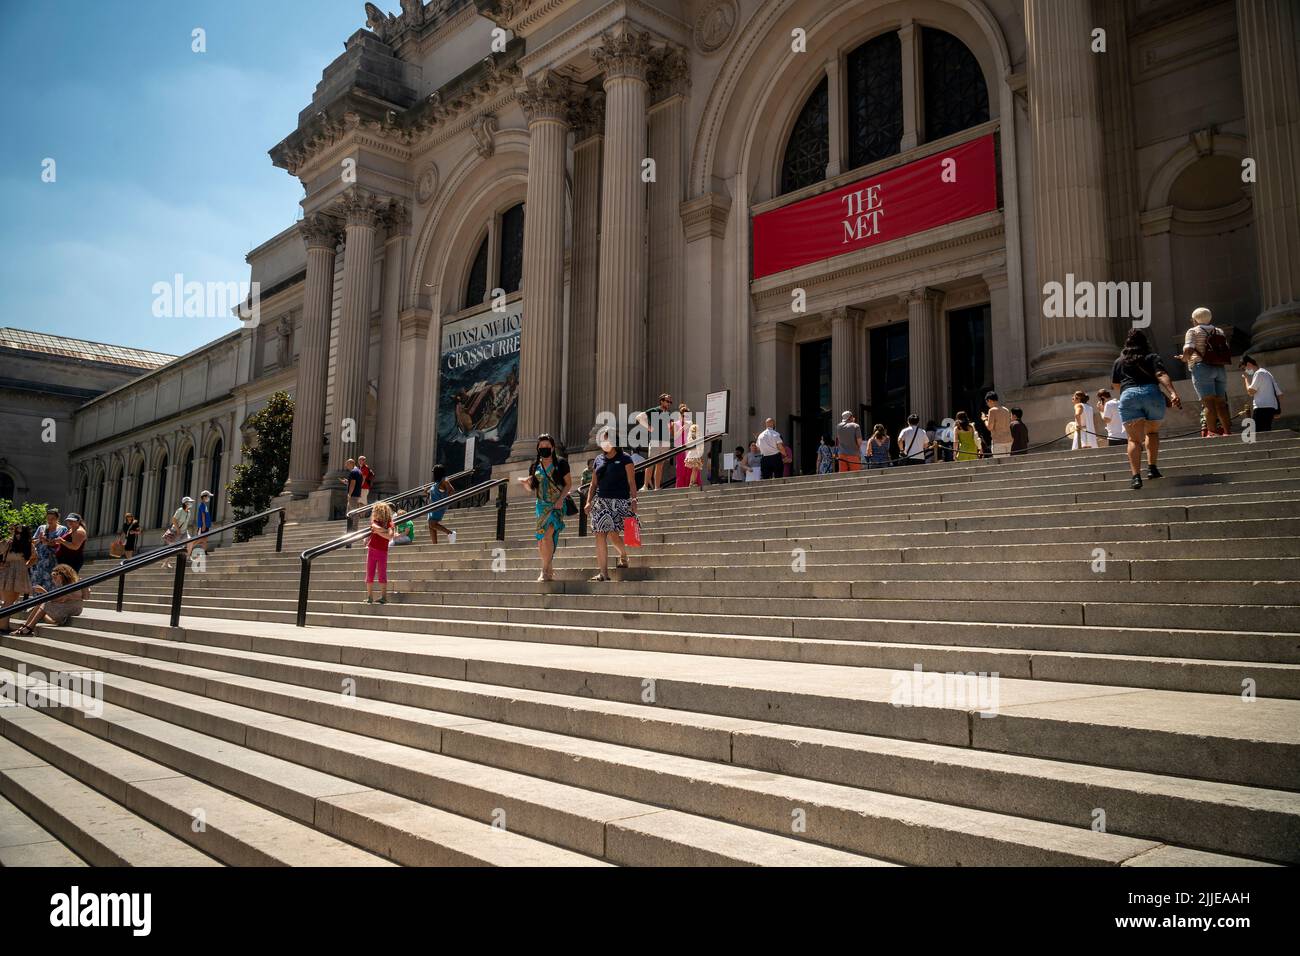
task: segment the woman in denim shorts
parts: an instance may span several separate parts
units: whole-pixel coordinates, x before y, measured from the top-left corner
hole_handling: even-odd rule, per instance
[[[1112,389],[1119,392],[1119,413],[1128,438],[1127,450],[1131,473],[1131,488],[1141,490],[1143,482],[1140,472],[1142,449],[1146,447],[1148,462],[1148,478],[1153,479],[1162,477],[1157,465],[1159,446],[1159,430],[1165,414],[1166,400],[1175,408],[1181,408],[1181,403],[1159,356],[1153,353],[1146,335],[1140,329],[1131,329],[1126,338],[1123,350],[1113,366]]]

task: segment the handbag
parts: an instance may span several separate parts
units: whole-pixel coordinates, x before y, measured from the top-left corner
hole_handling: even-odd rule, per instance
[[[623,533],[623,540],[625,545],[629,547],[640,547],[642,542],[640,536],[639,521],[636,517],[624,518]]]
[[[167,545],[175,544],[177,534],[174,526],[170,526],[164,533],[162,537],[163,543]]]
[[[571,496],[565,496],[564,509],[564,514],[567,516],[573,516],[579,514],[579,509],[573,500]]]
[[[110,557],[119,558],[124,557],[125,551],[125,543],[123,538],[119,537],[112,542],[109,548]]]

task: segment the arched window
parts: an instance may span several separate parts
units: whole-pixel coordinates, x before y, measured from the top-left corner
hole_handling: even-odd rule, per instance
[[[221,493],[221,476],[223,449],[223,441],[217,438],[210,455],[211,465],[207,490],[211,491],[212,497],[209,502],[210,516],[214,524],[216,523],[217,506]]]
[[[88,518],[86,529],[90,535],[98,534],[98,528],[103,524],[104,488],[104,470],[97,471],[91,491],[93,502],[93,508],[89,502],[82,514],[83,518]]]
[[[489,238],[486,234],[480,244],[471,268],[465,294],[464,307],[469,308],[484,303],[487,291],[487,277],[489,253]]]
[[[524,207],[521,202],[507,210],[501,217],[502,240],[501,249],[500,286],[507,294],[518,291],[521,287],[524,232]]]
[[[867,41],[849,53],[846,59],[846,86],[849,169],[877,161],[898,152],[903,131],[903,100],[901,58],[901,43],[897,32],[888,32]]]
[[[142,514],[143,496],[144,472],[143,462],[136,466],[132,485],[134,498],[132,502],[131,512],[136,519],[142,522],[145,521]]]
[[[922,28],[922,40],[925,140],[931,141],[988,121],[990,115],[987,86],[978,61],[961,40],[946,32],[931,28]]]
[[[0,498],[12,502],[16,491],[16,484],[14,478],[6,472],[0,472]]]
[[[155,507],[155,518],[154,527],[163,527],[170,513],[167,509],[167,496],[166,480],[168,464],[168,459],[165,453],[160,460],[156,470],[157,478],[157,483]]]
[[[122,518],[122,507],[124,490],[125,470],[118,474],[115,484],[113,506],[111,512],[103,517],[100,523],[100,533],[111,533]]]
[[[194,474],[194,450],[192,445],[187,451],[183,460],[182,475],[182,484],[177,497],[182,497],[191,495],[194,488],[193,482]]]
[[[828,82],[824,76],[806,101],[792,129],[786,146],[781,173],[781,192],[790,192],[823,180],[829,160],[829,127]]]

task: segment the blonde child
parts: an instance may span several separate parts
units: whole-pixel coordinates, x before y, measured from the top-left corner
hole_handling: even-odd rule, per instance
[[[702,490],[702,472],[704,460],[704,445],[702,443],[689,446],[685,456],[685,466],[689,475],[687,487],[694,486]],[[687,443],[696,442],[699,437],[699,423],[691,423],[687,438]]]
[[[375,603],[373,596],[373,581],[377,576],[381,587],[381,594],[377,602],[382,605],[386,603],[387,582],[387,564],[389,543],[396,533],[394,526],[391,507],[386,503],[380,502],[372,509],[367,551],[366,578],[367,604]]]

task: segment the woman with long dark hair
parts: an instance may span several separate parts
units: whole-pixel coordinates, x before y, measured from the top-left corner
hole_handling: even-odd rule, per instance
[[[1122,352],[1114,364],[1112,373],[1113,389],[1119,392],[1119,413],[1128,438],[1127,451],[1131,473],[1131,487],[1136,491],[1142,489],[1143,481],[1140,473],[1142,450],[1147,449],[1148,477],[1153,480],[1162,477],[1157,465],[1159,450],[1159,432],[1167,404],[1175,408],[1181,408],[1181,402],[1159,355],[1154,353],[1144,332],[1139,329],[1129,329]]]
[[[538,436],[536,454],[527,476],[519,479],[520,483],[535,494],[535,533],[541,564],[538,582],[554,581],[552,562],[560,540],[560,534],[564,528],[564,507],[573,482],[570,467],[566,459],[560,456],[556,441],[551,435],[544,433]]]
[[[10,605],[32,592],[27,566],[33,552],[31,529],[16,520],[11,527],[11,537],[0,543],[0,606]],[[0,634],[9,633],[9,618],[0,619]]]

